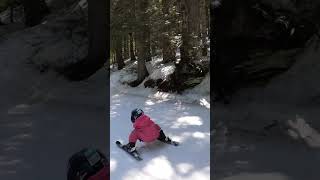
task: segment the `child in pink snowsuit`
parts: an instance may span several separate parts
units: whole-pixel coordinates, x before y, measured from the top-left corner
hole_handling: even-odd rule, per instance
[[[144,113],[141,109],[134,109],[131,114],[131,120],[133,124],[134,129],[129,136],[129,142],[127,145],[128,148],[133,151],[135,150],[135,145],[137,140],[139,140],[145,142],[152,142],[156,140],[159,140],[165,142],[170,142],[171,140],[170,138],[166,137],[163,131],[161,130],[160,126],[156,124],[146,115]]]

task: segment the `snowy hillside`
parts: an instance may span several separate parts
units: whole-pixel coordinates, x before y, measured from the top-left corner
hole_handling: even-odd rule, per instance
[[[153,88],[145,88],[142,82],[137,88],[133,88],[126,84],[131,81],[135,80],[136,76],[135,70],[137,65],[137,61],[132,63],[128,62],[128,64],[123,70],[119,71],[112,71],[110,79],[110,88],[115,90],[119,93],[123,93],[137,96],[141,96],[150,98],[155,99],[168,101],[171,100],[175,102],[181,102],[195,104],[199,104],[209,109],[210,107],[210,74],[208,73],[201,83],[193,88],[185,90],[182,94],[178,94],[163,92],[161,92]],[[170,64],[161,64],[162,58],[153,58],[153,60],[147,63],[147,68],[150,75],[145,81],[149,78],[154,79],[162,78],[164,79],[168,77],[174,70],[174,65],[169,63]]]
[[[210,103],[205,100],[205,106],[199,99],[195,101],[195,97],[189,96],[187,94],[179,95],[158,92],[153,89],[145,89],[142,85],[136,88],[132,88],[120,83],[135,78],[133,74],[130,70],[130,65],[125,69],[120,71],[112,72],[110,77],[111,93],[110,111],[111,123],[110,155],[111,161],[111,179],[118,180],[148,180],[152,179],[157,180],[163,179],[168,180],[174,179],[179,180],[210,180],[210,111],[209,113]],[[160,125],[166,134],[170,136],[174,140],[181,142],[180,146],[176,147],[157,142],[151,144],[137,143],[138,149],[144,161],[138,162],[117,147],[114,141],[119,140],[124,143],[128,143],[128,136],[132,129],[132,125],[130,119],[131,110],[137,107],[142,108],[154,121]],[[153,73],[149,73],[155,76],[160,75],[162,76],[167,74],[165,70],[171,69],[167,67],[157,68],[153,66],[148,69],[154,69]],[[196,94],[204,99],[204,95]]]

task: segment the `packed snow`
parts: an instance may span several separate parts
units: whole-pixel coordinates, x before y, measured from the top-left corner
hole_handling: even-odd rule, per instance
[[[203,105],[202,101],[186,94],[179,95],[160,92],[154,89],[144,88],[143,85],[133,88],[122,83],[134,80],[135,77],[130,68],[129,64],[126,69],[119,71],[112,72],[110,79],[111,91],[110,114],[111,136],[110,143],[111,179],[118,180],[158,180],[162,179],[169,180],[210,180],[210,128],[210,101],[204,101],[208,104]],[[130,116],[131,110],[138,107],[142,108],[145,112],[153,120],[160,125],[164,132],[174,140],[178,141],[182,144],[176,147],[159,142],[149,143],[137,142],[137,149],[143,159],[142,161],[137,161],[116,146],[115,141],[119,140],[123,143],[127,143],[129,134],[132,130],[132,124],[130,120]],[[154,59],[151,68],[154,75],[167,75],[168,66],[156,66],[157,59]],[[204,96],[210,96],[207,94],[203,95],[199,94],[197,98],[201,98],[205,99]]]

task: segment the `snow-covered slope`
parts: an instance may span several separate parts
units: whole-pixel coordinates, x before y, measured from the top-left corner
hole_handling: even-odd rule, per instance
[[[132,88],[120,83],[135,78],[130,70],[126,69],[125,70],[113,72],[110,77],[111,81],[111,100],[110,104],[111,108],[110,114],[111,120],[111,137],[110,141],[111,171],[111,179],[116,180],[158,180],[162,179],[169,180],[173,179],[178,180],[210,180],[210,115],[209,106],[201,106],[198,101],[193,100],[184,95],[179,95],[158,92],[153,89],[146,89],[143,87]],[[144,161],[138,162],[117,147],[114,141],[120,140],[124,143],[128,143],[128,136],[132,129],[132,125],[130,119],[131,110],[139,106],[157,123],[162,127],[166,134],[176,140],[181,142],[180,146],[176,147],[157,142],[151,144],[137,143],[138,149]],[[157,70],[158,73],[162,71]]]

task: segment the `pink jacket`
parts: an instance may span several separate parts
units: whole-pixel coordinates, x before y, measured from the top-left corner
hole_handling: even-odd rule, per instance
[[[159,136],[161,128],[150,119],[151,118],[144,114],[142,115],[136,119],[134,124],[133,125],[134,129],[131,133],[129,137],[129,142],[133,142],[135,143],[138,139],[144,142],[151,142],[157,139]]]

